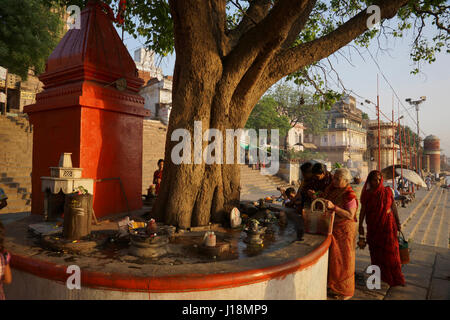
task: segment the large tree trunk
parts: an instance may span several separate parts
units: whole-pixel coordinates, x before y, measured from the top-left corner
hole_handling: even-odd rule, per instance
[[[173,110],[171,114],[166,144],[165,159],[165,166],[163,174],[163,180],[158,198],[155,207],[155,213],[160,219],[164,218],[166,223],[186,228],[192,226],[207,225],[210,221],[217,222],[224,222],[232,208],[239,205],[240,191],[240,164],[225,164],[226,147],[225,142],[226,137],[225,130],[242,128],[243,119],[233,123],[229,120],[221,121],[226,116],[219,112],[220,108],[215,107],[213,102],[220,98],[221,93],[214,93],[211,100],[208,94],[202,93],[195,94],[188,98],[184,90],[175,90],[173,94]],[[194,148],[194,121],[202,121],[202,136],[207,129],[212,128],[220,130],[223,135],[223,164],[215,164],[209,165],[205,164],[202,154],[202,164],[195,164],[193,160]],[[174,146],[180,142],[170,140],[171,133],[175,130],[181,128],[190,131],[192,147],[191,164],[174,164],[171,158],[171,153]],[[183,87],[189,91],[196,91],[192,82],[187,79],[180,79],[177,72],[177,76],[174,80],[174,87],[181,88],[175,83],[184,82]],[[209,142],[202,141],[202,152]],[[189,106],[200,106],[193,111]],[[239,144],[235,142],[235,149]]]
[[[272,5],[272,0],[253,0],[238,27],[230,31],[226,31],[226,0],[169,0],[174,27],[176,58],[173,83],[172,101],[173,106],[169,122],[165,154],[165,165],[160,191],[153,212],[156,217],[170,224],[185,228],[192,226],[206,225],[211,221],[223,222],[233,207],[238,205],[240,194],[240,168],[238,164],[193,164],[194,155],[190,155],[192,164],[174,164],[171,158],[172,148],[180,142],[171,140],[171,134],[176,129],[187,129],[191,136],[191,150],[194,151],[194,121],[202,121],[202,134],[209,128],[221,130],[225,142],[225,130],[243,128],[253,107],[264,92],[281,78],[329,55],[338,50],[366,30],[368,14],[364,10],[329,34],[315,40],[291,47],[293,41],[305,25],[316,1],[312,0],[281,0]],[[383,19],[393,17],[397,10],[409,0],[379,0]],[[202,150],[209,144],[203,141]],[[223,155],[227,151],[223,145]]]
[[[182,128],[190,131],[192,146],[190,150],[194,151],[194,121],[202,121],[202,134],[211,127],[220,130],[225,138],[225,129],[241,128],[244,121],[233,120],[226,116],[229,105],[224,99],[234,89],[220,84],[223,79],[223,58],[217,48],[222,33],[218,24],[209,13],[214,3],[174,1],[171,4],[174,17],[175,33],[181,35],[175,38],[175,46],[177,50],[174,74],[172,100],[173,104],[166,141],[165,160],[165,167],[159,196],[155,204],[154,214],[167,223],[185,228],[192,226],[207,225],[211,220],[221,222],[232,207],[238,205],[240,194],[240,176],[239,165],[206,165],[203,160],[201,164],[194,164],[192,155],[190,164],[173,164],[171,157],[172,149],[179,141],[171,141],[171,133],[176,129]],[[202,151],[208,143],[202,142]],[[206,19],[198,19],[199,15]]]

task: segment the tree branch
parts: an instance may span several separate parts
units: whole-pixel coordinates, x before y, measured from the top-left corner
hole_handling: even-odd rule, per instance
[[[254,0],[250,2],[250,5],[238,26],[234,29],[229,31],[228,34],[230,38],[231,47],[234,47],[244,33],[245,33],[250,29],[258,24],[262,20],[266,17],[272,5],[272,0]]]
[[[339,27],[335,30],[324,36],[315,40],[301,44],[295,47],[283,50],[273,59],[265,73],[265,77],[260,81],[267,81],[273,83],[285,76],[290,74],[316,61],[319,61],[335,52],[349,43],[368,29],[367,24],[367,20],[371,16],[364,10]],[[398,10],[403,6],[408,3],[408,0],[381,0],[377,2],[381,10],[381,19],[389,19],[395,16]]]
[[[169,0],[169,2],[174,23],[175,47],[178,56],[198,57],[198,55],[205,55],[205,54],[204,45],[209,49],[207,53],[211,53],[211,48],[215,52],[222,52],[226,39],[225,29],[226,27],[226,0]],[[201,42],[204,46],[199,46]],[[198,19],[201,15],[202,19]]]
[[[312,11],[317,1],[318,0],[311,0],[313,1],[309,1],[306,7],[292,26],[287,37],[282,46],[283,49],[290,47],[292,44],[296,39],[305,26]]]
[[[426,14],[434,17],[436,25],[438,28],[444,30],[448,33],[450,33],[450,28],[443,25],[441,21],[440,23],[439,17],[439,14],[441,14],[446,11],[444,10],[449,10],[450,8],[450,7],[446,6],[442,7],[440,11],[438,12],[434,12],[430,10],[421,9],[416,5],[414,5],[415,10],[417,14]]]
[[[254,89],[258,86],[257,83],[263,74],[268,64],[285,41],[295,22],[304,12],[309,10],[310,0],[279,0],[267,16],[256,26],[243,35],[236,47],[227,58],[224,67],[224,79],[228,85],[235,84],[236,88],[231,105],[246,105],[245,101],[252,98]],[[231,77],[233,77],[233,81],[229,82]]]

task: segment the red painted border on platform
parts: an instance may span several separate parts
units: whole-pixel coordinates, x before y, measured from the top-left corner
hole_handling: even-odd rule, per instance
[[[137,277],[115,273],[111,274],[88,271],[81,271],[81,284],[85,287],[118,291],[143,292],[155,292],[159,293],[172,292],[206,291],[211,290],[237,287],[287,276],[287,275],[304,269],[316,263],[327,251],[331,243],[331,235],[329,235],[320,246],[307,255],[282,264],[265,268],[245,271],[219,274],[182,274],[170,276],[154,277]],[[65,282],[70,275],[66,273],[67,266],[52,263],[39,260],[18,255],[12,254],[11,265],[15,269],[32,274],[39,277],[60,282]]]

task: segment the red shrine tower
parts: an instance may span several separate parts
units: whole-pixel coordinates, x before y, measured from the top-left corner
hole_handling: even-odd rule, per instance
[[[32,214],[44,214],[44,194],[41,190],[41,176],[49,176],[50,171],[49,167],[56,166],[62,153],[71,152],[73,167],[83,168],[82,177],[94,179],[94,210],[97,217],[142,208],[142,158],[143,118],[150,115],[144,108],[144,99],[137,94],[144,81],[139,78],[135,64],[118,35],[110,19],[102,10],[98,2],[90,2],[81,13],[81,28],[68,31],[48,59],[45,72],[39,78],[44,84],[44,91],[38,94],[35,103],[24,108],[33,126]]]

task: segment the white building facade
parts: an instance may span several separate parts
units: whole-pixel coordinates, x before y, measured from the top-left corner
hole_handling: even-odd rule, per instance
[[[154,62],[155,52],[146,50],[143,47],[134,51],[134,58],[136,66],[139,71],[150,73],[150,79],[141,89],[139,93],[145,100],[145,108],[150,111],[150,116],[145,119],[160,120],[163,124],[168,125],[168,123],[172,106],[172,84],[173,86],[172,76],[163,76],[162,69],[155,66]]]
[[[156,78],[152,78],[144,87],[142,87],[139,93],[145,99],[145,103],[144,107],[149,110],[151,114],[149,119],[159,120],[166,125],[168,125],[168,123],[172,106],[172,77],[168,76],[164,76],[160,81]]]
[[[286,142],[286,147],[289,149],[293,149],[296,151],[303,151],[304,149],[303,145],[304,141],[304,130],[305,128],[302,123],[298,123],[300,124],[297,124],[289,130],[287,135]]]

